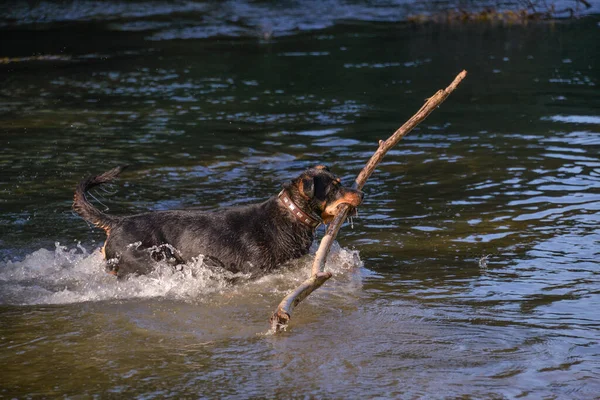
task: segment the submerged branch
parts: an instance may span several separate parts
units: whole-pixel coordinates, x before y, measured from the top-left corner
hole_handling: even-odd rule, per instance
[[[324,272],[325,261],[335,238],[342,224],[345,220],[351,208],[348,204],[342,204],[338,209],[336,216],[330,224],[321,242],[314,259],[311,272],[311,277],[304,282],[291,293],[284,298],[271,318],[271,329],[274,333],[285,329],[291,317],[293,309],[312,292],[324,284],[332,275]],[[407,134],[421,122],[451,94],[466,76],[467,72],[463,69],[446,89],[440,90],[427,100],[418,112],[414,115],[391,136],[386,141],[379,141],[379,147],[356,178],[353,185],[353,189],[361,189],[388,151],[393,147]]]

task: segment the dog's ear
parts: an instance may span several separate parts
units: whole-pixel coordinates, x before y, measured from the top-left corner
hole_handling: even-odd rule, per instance
[[[302,187],[300,188],[304,195],[309,198],[313,198],[314,196],[314,178],[310,177],[311,178],[306,178],[302,179],[301,184],[302,182]]]

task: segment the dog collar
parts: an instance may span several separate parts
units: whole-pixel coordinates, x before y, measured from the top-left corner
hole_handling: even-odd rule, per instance
[[[300,222],[314,229],[316,229],[321,223],[321,221],[314,218],[309,215],[300,209],[300,207],[295,204],[287,193],[283,190],[279,193],[278,197],[280,200],[292,213]]]

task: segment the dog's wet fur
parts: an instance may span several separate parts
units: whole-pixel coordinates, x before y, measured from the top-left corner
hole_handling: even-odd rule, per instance
[[[189,210],[156,211],[128,216],[117,216],[105,214],[92,205],[86,198],[86,192],[95,187],[111,181],[119,175],[125,167],[118,167],[100,175],[91,177],[79,183],[75,192],[73,208],[81,217],[106,231],[107,239],[102,250],[107,261],[107,271],[119,277],[124,277],[131,274],[146,274],[154,269],[156,261],[165,261],[174,266],[188,262],[193,258],[203,255],[205,264],[256,277],[269,273],[285,262],[307,254],[315,236],[315,228],[300,221],[283,203],[277,194],[259,204],[225,208],[212,212]],[[363,193],[343,186],[338,178],[326,166],[320,165],[304,171],[300,176],[283,185],[283,190],[295,204],[315,221],[329,223],[335,215],[337,207],[344,203],[357,207],[363,199]]]

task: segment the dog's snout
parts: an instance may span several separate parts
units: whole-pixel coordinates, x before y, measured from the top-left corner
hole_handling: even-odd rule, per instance
[[[362,191],[354,189],[350,189],[348,192],[348,199],[353,199],[347,203],[351,204],[355,207],[356,207],[361,204],[364,198],[364,194]]]

